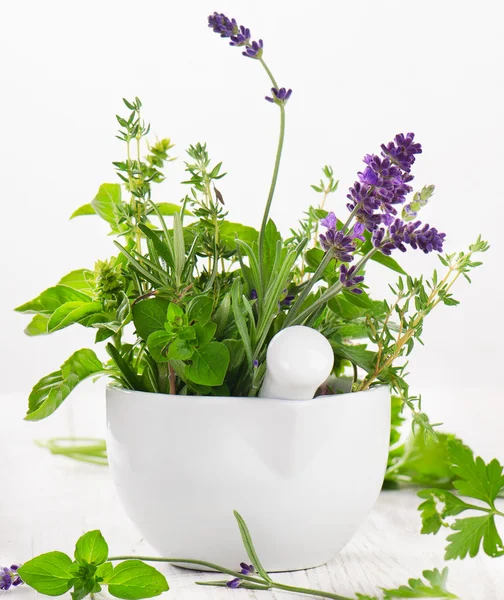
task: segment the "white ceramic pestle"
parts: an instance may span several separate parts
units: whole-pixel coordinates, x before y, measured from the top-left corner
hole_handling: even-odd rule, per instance
[[[333,350],[327,338],[317,331],[311,328],[303,326],[293,326],[282,330],[274,336],[268,346],[266,362],[267,367],[264,381],[259,396],[266,398],[273,398],[289,400],[307,400],[313,398],[318,387],[326,381],[332,371],[334,360]]]

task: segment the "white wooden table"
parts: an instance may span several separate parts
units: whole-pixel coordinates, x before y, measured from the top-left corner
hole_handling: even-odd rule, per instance
[[[72,554],[75,541],[86,530],[101,528],[113,554],[155,554],[129,521],[117,498],[106,467],[93,466],[54,456],[34,445],[33,439],[45,439],[53,435],[88,435],[104,437],[104,400],[100,390],[86,383],[50,420],[34,424],[23,422],[26,398],[22,394],[0,397],[0,457],[2,465],[0,483],[0,565],[26,561],[33,556],[50,550],[60,550]],[[409,577],[419,577],[424,569],[443,568],[444,538],[420,535],[420,518],[416,509],[419,502],[413,491],[383,492],[374,509],[361,529],[341,554],[326,566],[303,572],[280,574],[277,580],[294,585],[322,589],[349,596],[356,592],[374,594],[381,598],[380,587],[391,587],[405,583]],[[504,558],[496,559],[481,556],[471,560],[449,562],[449,589],[465,600],[504,600]],[[169,598],[199,600],[222,598],[276,598],[295,597],[283,592],[255,592],[195,586],[193,582],[213,576],[160,565],[170,584]],[[475,444],[475,433],[479,428],[483,455],[488,459],[490,450],[496,452],[502,442],[501,427],[503,413],[501,408],[491,419],[479,409],[471,422],[457,431],[471,444]],[[10,590],[13,599],[27,600],[37,595],[33,590],[23,587]],[[481,423],[490,424],[495,428],[495,437],[492,442],[493,431]],[[237,560],[246,560],[245,553]]]

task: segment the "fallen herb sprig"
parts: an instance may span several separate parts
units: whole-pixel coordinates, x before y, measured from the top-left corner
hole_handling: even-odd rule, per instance
[[[25,583],[40,593],[51,596],[58,596],[71,591],[72,600],[79,600],[99,592],[106,586],[111,595],[126,600],[140,600],[157,596],[169,589],[165,576],[146,562],[159,562],[199,566],[232,576],[230,580],[196,582],[197,585],[260,590],[278,590],[336,600],[379,600],[376,596],[358,594],[353,598],[334,593],[283,584],[272,579],[261,564],[245,521],[238,512],[234,511],[245,549],[251,564],[241,563],[240,570],[235,571],[210,562],[193,559],[132,556],[109,556],[108,544],[99,530],[91,531],[80,537],[76,544],[73,560],[62,552],[49,552],[36,557],[15,569],[16,585]],[[446,589],[448,570],[440,571],[436,569],[423,571],[424,580],[411,578],[406,585],[391,589],[382,589],[384,600],[396,598],[458,598]],[[12,584],[2,587],[2,576],[0,572],[0,589],[9,589]],[[113,562],[119,562],[114,567]]]

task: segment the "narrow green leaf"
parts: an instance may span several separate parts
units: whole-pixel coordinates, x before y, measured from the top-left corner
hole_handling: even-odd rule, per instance
[[[91,315],[102,312],[102,307],[100,302],[88,302],[76,301],[66,303],[59,307],[51,316],[47,324],[47,332],[50,333],[64,328],[75,323],[78,323],[85,319]]]
[[[234,516],[237,521],[244,546],[247,552],[249,558],[256,571],[267,581],[272,581],[269,575],[263,567],[255,550],[249,530],[244,520],[239,513],[235,509]]]
[[[140,391],[146,391],[145,387],[137,374],[121,355],[114,345],[109,342],[106,346],[106,350],[116,364],[124,379],[126,384],[132,389]]]

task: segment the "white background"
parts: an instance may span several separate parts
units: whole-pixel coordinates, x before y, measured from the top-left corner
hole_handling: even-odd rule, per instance
[[[430,393],[424,399],[433,414],[469,436],[476,421],[498,440],[498,425],[487,412],[497,408],[502,367],[501,268],[504,255],[502,178],[503,150],[503,78],[502,3],[450,1],[274,1],[268,0],[166,2],[82,2],[2,2],[0,20],[2,139],[0,145],[1,193],[1,363],[3,391],[27,393],[39,378],[58,367],[74,350],[92,344],[93,332],[75,327],[33,340],[21,333],[29,318],[11,312],[15,306],[30,299],[71,270],[87,266],[114,253],[106,224],[95,217],[67,220],[75,208],[91,200],[102,182],[116,181],[111,161],[124,158],[124,148],[114,137],[117,126],[114,115],[123,110],[121,97],[140,96],[154,135],[172,137],[179,160],[168,166],[167,182],[157,189],[155,200],[177,202],[187,189],[177,183],[184,179],[184,147],[205,140],[215,161],[223,160],[227,175],[220,186],[232,219],[258,226],[268,189],[277,138],[278,110],[263,99],[271,86],[259,64],[244,57],[208,29],[205,17],[216,9],[235,17],[265,41],[264,56],[280,83],[295,90],[288,105],[286,147],[272,216],[285,233],[317,196],[308,185],[317,182],[321,165],[331,163],[341,183],[329,206],[340,216],[346,215],[345,197],[366,153],[375,152],[398,132],[414,131],[425,149],[415,165],[416,186],[435,182],[436,194],[422,216],[447,234],[447,251],[463,250],[480,233],[493,244],[471,286],[461,281],[454,292],[462,304],[456,308],[441,307],[425,322],[425,348],[418,347],[410,363],[413,390]],[[438,259],[411,251],[401,260],[411,274],[430,273]],[[391,272],[376,266],[368,276],[379,298],[395,278]],[[474,403],[458,402],[460,389],[474,389]]]

